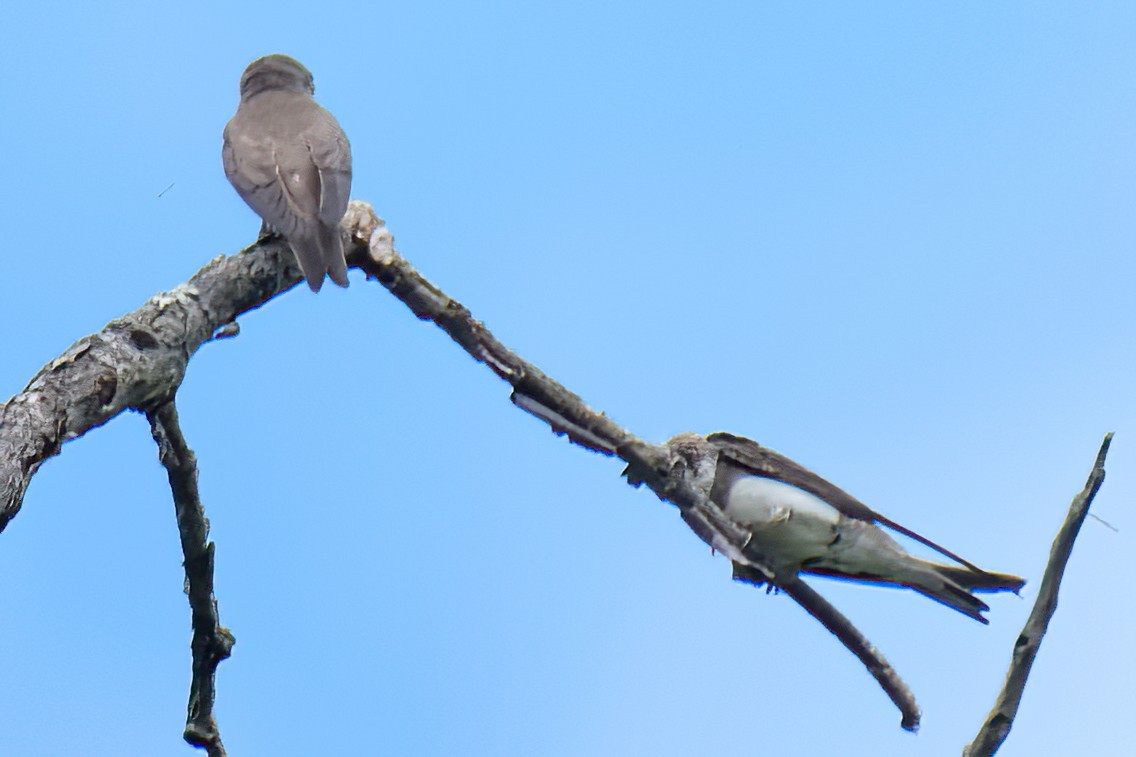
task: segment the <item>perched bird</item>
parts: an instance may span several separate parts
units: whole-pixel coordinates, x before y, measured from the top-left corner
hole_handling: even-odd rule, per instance
[[[719,432],[704,438],[691,434],[684,434],[668,443],[679,455],[700,455],[702,463],[718,452],[712,479],[707,479],[710,500],[732,521],[751,535],[746,546],[776,570],[828,576],[908,587],[985,624],[989,621],[980,614],[990,607],[972,593],[978,591],[1017,591],[1026,583],[1018,576],[986,572],[916,533],[880,515],[839,488],[791,460],[748,439]],[[960,564],[950,565],[912,557],[879,527],[883,525],[914,539]],[[735,562],[735,578],[761,584],[765,579]]]
[[[223,159],[225,174],[240,196],[263,220],[266,225],[286,238],[311,289],[318,292],[326,273],[337,285],[348,287],[347,271],[339,225],[347,209],[352,176],[350,143],[334,117],[313,100],[313,77],[307,68],[289,56],[273,54],[251,62],[241,77],[239,107],[224,130]]]

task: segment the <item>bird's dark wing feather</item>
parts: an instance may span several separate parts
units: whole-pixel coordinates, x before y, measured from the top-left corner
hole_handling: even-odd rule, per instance
[[[708,435],[707,440],[732,462],[754,474],[785,482],[816,495],[848,517],[883,525],[928,547],[976,572],[985,573],[977,566],[915,532],[879,514],[843,490],[792,460],[747,438],[723,432]]]
[[[347,210],[352,178],[352,162],[350,145],[344,133],[332,115],[317,105],[317,112],[310,129],[304,136],[310,155],[310,159],[318,171],[320,183],[320,202],[318,213],[320,220],[327,225],[337,227]]]
[[[231,123],[224,131],[223,160],[226,175],[244,201],[276,231],[291,239],[305,220],[313,221],[318,211],[317,195],[305,202],[302,192],[297,192],[295,186],[289,189],[286,179],[291,173],[293,186],[299,181],[318,181],[318,173],[309,159],[297,160],[295,152],[307,153],[305,148],[286,150],[267,138],[255,139]]]
[[[320,188],[318,214],[320,228],[317,241],[327,273],[340,286],[348,286],[347,272],[339,225],[348,207],[352,177],[350,145],[345,135],[332,115],[315,104],[314,117],[309,129],[304,135],[304,141],[309,152],[309,157],[318,174]]]

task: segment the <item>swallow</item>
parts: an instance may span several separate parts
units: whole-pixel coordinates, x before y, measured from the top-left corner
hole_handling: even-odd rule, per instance
[[[981,614],[990,607],[973,592],[1019,591],[1026,582],[1018,576],[985,571],[932,541],[878,513],[833,484],[795,462],[744,437],[717,432],[703,439],[694,435],[681,435],[670,442],[672,450],[696,440],[718,453],[708,497],[728,519],[750,534],[745,548],[757,554],[774,570],[834,577],[850,580],[909,588],[984,624],[990,622]],[[933,549],[958,565],[920,559],[909,554],[880,527],[891,529]],[[759,585],[767,580],[742,564],[735,563],[735,578]]]
[[[224,129],[222,155],[225,174],[237,192],[271,230],[284,236],[293,252],[309,287],[318,293],[326,275],[339,286],[348,287],[347,270],[339,225],[347,209],[352,177],[351,149],[347,138],[334,117],[314,101],[314,78],[308,69],[291,57],[275,53],[252,62],[241,76],[239,108]]]

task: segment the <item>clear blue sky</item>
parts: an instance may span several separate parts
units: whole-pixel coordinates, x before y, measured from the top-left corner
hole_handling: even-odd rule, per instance
[[[855,660],[790,600],[737,584],[670,507],[620,481],[620,464],[570,446],[507,402],[507,387],[377,286],[353,272],[351,289],[296,290],[242,319],[240,338],[206,346],[192,362],[179,399],[217,546],[217,597],[238,645],[219,671],[217,716],[232,755],[451,755],[958,754],[987,712],[1033,598],[1053,535],[1107,431],[1118,433],[1097,509],[1120,533],[1089,520],[1070,564],[1059,609],[1003,755],[1120,754],[1129,747],[1136,620],[1129,595],[1136,432],[1136,226],[1136,7],[1130,3],[604,4],[269,3],[12,5],[0,30],[5,243],[0,395],[9,396],[73,341],[254,240],[259,222],[223,178],[219,147],[244,65],[264,53],[291,53],[315,72],[318,100],[336,114],[354,145],[356,197],[373,203],[414,265],[473,310],[504,342],[641,436],[661,441],[678,432],[732,430],[794,457],[886,514],[984,566],[1027,576],[1025,597],[994,596],[987,628],[909,592],[814,581],[874,641],[913,688],[926,713],[918,736],[900,731],[898,714]],[[22,512],[0,537],[0,754],[182,756],[190,626],[170,495],[143,418],[129,414],[69,445],[34,478]],[[313,394],[327,399],[321,413],[301,413]]]

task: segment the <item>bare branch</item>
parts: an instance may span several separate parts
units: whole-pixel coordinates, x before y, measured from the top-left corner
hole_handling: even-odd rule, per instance
[[[107,422],[126,409],[146,410],[173,396],[183,377],[189,358],[218,331],[242,314],[256,308],[300,282],[300,272],[288,247],[279,238],[260,241],[237,256],[215,258],[184,284],[153,297],[140,308],[108,324],[99,332],[82,338],[38,372],[26,387],[0,408],[0,532],[21,508],[26,488],[41,463],[59,452],[63,443]]]
[[[175,404],[171,399],[147,414],[155,441],[158,445],[160,461],[167,470],[173,497],[186,574],[186,588],[192,612],[192,673],[186,726],[183,736],[188,743],[205,749],[209,757],[226,757],[213,713],[216,668],[220,662],[229,657],[235,640],[230,631],[220,625],[216,599],[213,592],[214,544],[208,541],[209,526],[198,492],[196,459],[181,430]]]
[[[783,590],[840,640],[842,644],[858,658],[901,712],[901,728],[913,732],[919,729],[921,712],[912,692],[883,656],[847,618],[797,575],[777,577],[777,585]]]
[[[344,219],[358,243],[349,252],[348,263],[359,267],[407,305],[418,318],[433,322],[477,361],[485,364],[514,388],[513,403],[550,423],[555,432],[567,435],[572,442],[605,455],[616,454],[627,461],[653,468],[665,464],[666,454],[662,446],[645,443],[602,414],[589,408],[582,399],[509,350],[472,316],[467,308],[447,295],[417,272],[393,247],[393,241],[382,220],[377,218],[367,204],[354,202]]]
[[[1113,434],[1108,432],[1103,440],[1091,472],[1083,490],[1074,497],[1068,513],[1052,544],[1050,556],[1034,606],[1021,633],[1016,640],[1008,673],[1003,688],[974,741],[963,750],[964,757],[988,757],[996,753],[1011,730],[1028,677],[1044,636],[1057,607],[1058,591],[1077,536],[1093,500],[1105,477],[1104,465]]]

